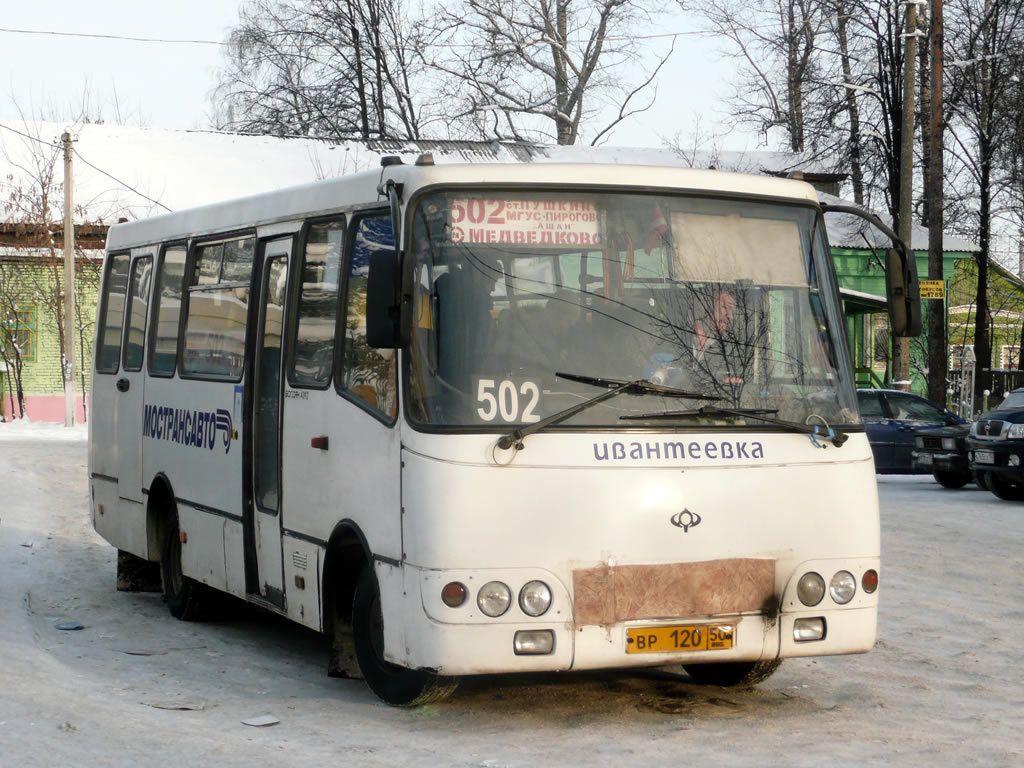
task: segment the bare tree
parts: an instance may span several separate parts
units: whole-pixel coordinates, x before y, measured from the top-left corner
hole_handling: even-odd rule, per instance
[[[642,3],[629,0],[466,0],[440,11],[430,47],[424,52],[431,67],[446,78],[443,98],[454,107],[455,124],[483,137],[553,139],[559,144],[575,144],[585,138],[592,144],[599,142],[620,122],[651,107],[655,94],[653,83],[658,72],[671,53],[671,47],[634,81],[625,81],[625,70],[646,60],[636,31],[647,25],[663,7],[658,0]],[[610,106],[615,114],[603,125],[595,124],[599,114]]]
[[[424,128],[427,99],[420,98],[423,91],[423,64],[415,52],[422,47],[420,21],[412,15],[403,0],[250,0],[241,7],[239,25],[230,35],[229,55],[213,95],[217,128],[244,132],[341,138],[419,138]]]
[[[951,90],[949,102],[953,115],[950,134],[952,138],[951,153],[968,173],[978,197],[974,212],[979,250],[976,256],[977,280],[974,346],[979,369],[977,392],[991,388],[990,370],[992,358],[990,330],[989,275],[995,209],[1012,188],[1013,171],[998,162],[1001,148],[1012,145],[1018,118],[1011,106],[1024,59],[1020,51],[1024,41],[1024,7],[1016,0],[955,0],[950,6],[950,22],[947,26],[947,38],[952,55],[949,63]]]

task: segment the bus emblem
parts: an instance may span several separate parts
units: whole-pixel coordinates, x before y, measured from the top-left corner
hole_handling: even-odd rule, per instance
[[[671,523],[675,526],[681,528],[686,532],[691,528],[700,524],[702,518],[698,514],[685,509],[670,518]]]

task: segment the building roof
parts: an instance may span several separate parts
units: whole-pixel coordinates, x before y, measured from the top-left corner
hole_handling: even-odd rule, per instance
[[[831,212],[825,215],[830,244],[834,248],[844,248],[853,250],[878,249],[887,250],[891,244],[887,236],[864,220],[852,214]],[[945,232],[943,239],[943,251],[949,252],[977,253],[980,249],[978,245]],[[915,251],[928,251],[929,230],[915,223],[912,227],[910,248]],[[836,205],[854,206],[852,202],[819,192],[819,198],[822,203],[830,203]],[[880,220],[892,227],[892,219],[879,215]]]
[[[590,162],[698,168],[776,176],[797,174],[807,182],[836,182],[844,177],[834,160],[809,153],[677,151],[666,148],[629,148],[545,145],[525,142],[405,140],[333,141],[319,139],[245,135],[212,131],[190,131],[93,124],[69,128],[57,123],[0,121],[0,245],[16,243],[21,247],[44,245],[62,237],[58,227],[27,227],[22,207],[26,195],[40,194],[25,171],[48,159],[54,162],[54,179],[48,192],[51,220],[62,221],[63,177],[59,137],[69,129],[75,141],[74,181],[76,225],[96,224],[95,239],[102,239],[106,226],[124,218],[131,220],[299,185],[379,167],[382,156],[397,155],[409,164],[428,151],[437,163],[571,163]],[[827,223],[832,247],[865,249],[864,232],[873,246],[885,247],[884,237],[852,215],[828,214]],[[977,252],[977,246],[947,234],[944,245],[947,251]],[[915,226],[912,245],[915,250],[927,250],[927,230]],[[822,201],[841,202],[835,197],[819,192]]]

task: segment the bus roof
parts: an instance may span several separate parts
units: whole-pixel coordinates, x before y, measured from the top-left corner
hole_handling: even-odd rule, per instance
[[[593,188],[617,187],[698,192],[729,195],[766,197],[818,204],[816,190],[805,182],[766,176],[664,166],[582,162],[578,163],[517,163],[396,164],[369,171],[184,210],[111,226],[107,241],[107,250],[116,250],[313,217],[356,206],[385,201],[376,191],[381,180],[392,179],[404,185],[403,198],[408,199],[417,189],[438,184],[469,185],[577,185]]]

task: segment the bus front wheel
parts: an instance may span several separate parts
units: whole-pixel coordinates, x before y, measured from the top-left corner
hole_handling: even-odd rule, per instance
[[[187,621],[201,621],[210,615],[211,597],[210,588],[184,575],[181,566],[181,539],[176,510],[172,510],[168,516],[161,549],[160,570],[164,599],[171,614],[176,618]]]
[[[396,706],[415,706],[443,699],[455,690],[459,679],[440,676],[428,670],[415,670],[395,665],[385,660],[383,654],[383,623],[378,584],[371,565],[363,569],[358,579],[354,595],[352,617],[354,650],[361,671],[365,680],[374,694],[387,703]]]
[[[696,683],[704,685],[711,685],[724,687],[743,686],[751,686],[764,681],[776,671],[781,663],[781,658],[772,660],[751,662],[733,662],[698,664],[684,664],[683,668]]]

